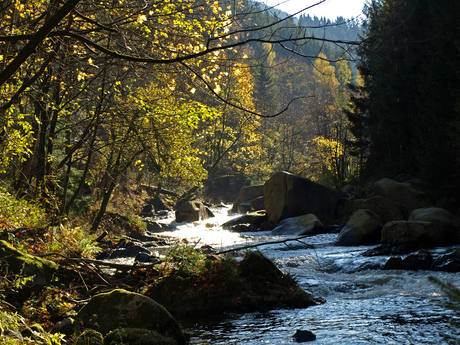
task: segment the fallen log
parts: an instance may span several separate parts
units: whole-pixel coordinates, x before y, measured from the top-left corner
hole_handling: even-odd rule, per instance
[[[295,241],[299,242],[303,244],[309,248],[314,249],[314,246],[305,243],[299,240],[309,237],[317,235],[318,234],[308,234],[306,235],[305,235],[293,238],[289,238],[281,240],[272,241],[257,243],[252,244],[234,248],[228,249],[214,253],[215,254],[217,255],[224,254],[236,251],[254,248],[265,245],[284,243],[285,244],[291,241]]]
[[[58,256],[62,258],[66,261],[70,263],[77,263],[92,264],[98,266],[103,266],[116,269],[123,271],[126,271],[134,269],[147,268],[152,268],[159,263],[145,264],[135,263],[131,265],[125,264],[121,264],[97,260],[84,258],[75,258],[69,257],[60,253],[52,252],[52,253],[37,255],[35,256],[41,257],[54,256]]]

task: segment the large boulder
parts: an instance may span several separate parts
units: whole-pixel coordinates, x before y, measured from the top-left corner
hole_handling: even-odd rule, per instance
[[[455,244],[454,239],[460,230],[460,220],[448,211],[441,208],[431,207],[429,208],[424,208],[413,210],[409,217],[409,220],[417,221],[430,222],[432,225],[430,235],[430,240],[433,245],[440,246],[451,245]]]
[[[379,242],[381,236],[381,232],[383,221],[381,217],[368,209],[360,209],[353,213],[350,219],[340,233],[339,233],[336,245],[343,246],[352,246],[365,245]]]
[[[382,232],[382,243],[386,243],[395,246],[401,245],[406,246],[412,249],[432,247],[433,246],[443,246],[456,244],[456,237],[460,230],[460,220],[446,210],[439,208],[432,207],[430,208],[423,208],[414,210],[409,217],[409,221],[405,221],[391,222],[384,225]]]
[[[26,277],[33,277],[29,284],[37,286],[43,286],[49,284],[54,274],[58,269],[58,265],[51,261],[22,252],[16,249],[6,241],[2,240],[0,242],[0,259],[3,265],[8,265],[8,272]]]
[[[388,244],[392,246],[402,246],[407,248],[410,250],[427,247],[434,245],[431,240],[433,236],[434,229],[431,222],[409,221],[394,221],[386,223],[383,227],[381,237],[381,244]]]
[[[384,224],[391,221],[402,220],[406,220],[409,215],[406,208],[400,204],[396,202],[390,200],[382,196],[375,196],[363,201],[363,202],[357,206],[355,210],[362,209],[368,209],[381,217],[382,217],[383,223]]]
[[[422,207],[423,203],[424,194],[416,189],[408,182],[404,183],[400,183],[393,180],[387,178],[383,178],[375,183],[374,188],[374,194],[382,196],[390,200],[398,203],[403,205],[407,209],[409,213],[418,208]]]
[[[181,345],[186,343],[186,339],[180,328],[179,324],[165,308],[150,298],[146,296],[120,289],[116,289],[108,293],[102,293],[91,298],[87,304],[78,312],[76,319],[82,323],[84,327],[95,329],[104,335],[121,327],[143,329],[150,330],[158,333],[163,337],[173,339],[173,343]]]
[[[307,214],[314,214],[323,221],[335,219],[337,206],[340,198],[346,198],[347,194],[343,192],[333,190],[304,178],[285,172],[278,172],[272,176],[264,185],[264,201],[268,216],[270,221],[277,223],[284,219]]]
[[[295,235],[299,236],[304,235],[311,233],[312,234],[323,228],[323,225],[319,219],[313,214],[308,214],[306,215],[283,219],[278,225],[272,232],[273,235]]]
[[[248,186],[241,188],[238,198],[235,201],[232,208],[232,213],[245,213],[251,210],[251,201],[264,195],[264,185],[255,185],[253,186]],[[263,209],[262,207],[258,209]]]
[[[210,218],[212,213],[207,208],[201,201],[194,200],[183,203],[175,212],[176,220],[177,223],[186,222],[192,222],[206,219]]]

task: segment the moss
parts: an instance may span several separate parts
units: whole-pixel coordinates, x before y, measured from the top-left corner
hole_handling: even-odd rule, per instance
[[[116,289],[108,293],[103,293],[93,297],[80,311],[76,317],[77,320],[83,322],[84,326],[92,328],[106,334],[115,329],[124,327],[133,328],[142,328],[160,332],[163,336],[172,337],[179,343],[185,343],[183,335],[177,322],[165,308],[146,296],[120,289]]]
[[[25,276],[35,276],[34,280],[34,284],[45,285],[49,283],[53,275],[58,270],[58,265],[51,261],[24,253],[20,252],[7,242],[1,239],[0,244],[0,259],[8,264],[9,270],[15,274],[22,274]]]
[[[88,329],[79,335],[75,342],[75,345],[103,345],[103,338],[102,334],[96,331],[91,329]]]
[[[155,331],[145,329],[137,328],[120,328],[113,331],[106,335],[104,339],[104,345],[177,345],[177,342],[173,338],[164,336]]]

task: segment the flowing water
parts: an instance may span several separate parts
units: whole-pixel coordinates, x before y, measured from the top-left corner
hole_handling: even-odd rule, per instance
[[[232,314],[200,321],[188,326],[192,344],[284,344],[293,342],[293,334],[299,329],[312,331],[316,336],[314,344],[460,344],[460,315],[448,307],[448,298],[443,294],[438,286],[428,281],[430,275],[460,287],[459,273],[423,271],[383,270],[379,268],[389,257],[365,257],[360,254],[374,246],[348,247],[337,247],[333,245],[337,234],[323,234],[284,244],[263,245],[258,249],[276,263],[282,271],[295,275],[299,284],[303,289],[328,300],[325,304],[304,309],[279,309],[262,313]],[[219,249],[243,245],[250,242],[283,239],[283,236],[271,236],[270,232],[262,232],[238,234],[224,230],[219,226],[236,215],[228,216],[226,207],[216,212],[216,218],[190,224],[171,224],[175,229],[163,235],[186,239],[192,243],[207,244]],[[444,252],[445,247],[433,251]]]

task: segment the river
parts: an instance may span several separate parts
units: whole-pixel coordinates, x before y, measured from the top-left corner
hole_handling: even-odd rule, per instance
[[[345,247],[333,246],[338,234],[323,234],[301,240],[306,243],[288,242],[289,246],[280,243],[258,247],[260,251],[275,262],[282,271],[295,275],[299,284],[303,289],[327,300],[325,304],[304,309],[280,309],[264,312],[241,314],[230,314],[185,325],[191,336],[190,344],[291,344],[296,330],[310,330],[317,336],[314,344],[460,344],[460,314],[449,307],[449,299],[443,294],[438,286],[427,280],[430,275],[460,287],[459,273],[424,271],[380,270],[381,265],[390,257],[365,257],[360,254],[375,246]],[[238,215],[227,215],[228,207],[218,210],[212,209],[217,217],[187,225],[174,223],[172,218],[163,220],[173,226],[173,231],[163,233],[163,235],[187,240],[192,243],[206,244],[221,249],[252,242],[282,239],[282,236],[272,236],[270,232],[234,233],[222,229],[219,225]],[[445,252],[447,248],[435,248],[434,253]]]

